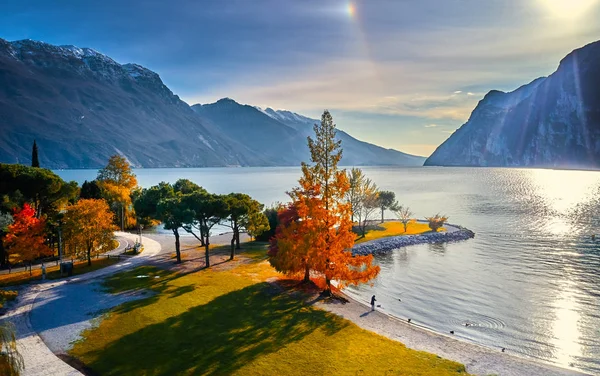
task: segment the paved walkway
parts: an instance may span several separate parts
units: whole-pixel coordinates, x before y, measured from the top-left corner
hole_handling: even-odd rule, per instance
[[[132,247],[136,241],[139,241],[139,236],[131,237],[127,237],[117,236],[116,239],[119,243],[118,247],[112,250],[102,254],[103,255],[120,255],[124,253],[127,247]],[[0,270],[0,275],[12,273],[16,273],[29,270],[29,266],[22,266],[9,269],[4,269]],[[58,261],[43,262],[47,267],[52,266],[58,265]],[[36,263],[31,266],[32,270],[40,269],[43,263]],[[66,261],[70,260],[71,257],[63,259]]]
[[[17,347],[24,360],[25,369],[21,376],[41,376],[82,375],[81,373],[59,359],[46,345],[32,327],[30,320],[30,312],[40,293],[68,284],[81,282],[105,276],[128,269],[147,262],[161,252],[161,245],[152,239],[143,237],[144,251],[139,255],[130,258],[126,261],[101,269],[65,280],[30,285],[19,288],[19,296],[16,303],[6,315],[2,317],[1,321],[10,321],[16,326]],[[127,233],[117,232],[115,236],[134,241],[140,236]]]

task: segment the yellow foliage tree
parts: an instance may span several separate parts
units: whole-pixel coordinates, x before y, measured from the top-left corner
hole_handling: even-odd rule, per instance
[[[133,211],[131,196],[133,189],[137,187],[137,180],[135,174],[133,174],[130,164],[125,158],[119,155],[112,155],[109,160],[107,166],[98,172],[97,179],[98,183],[102,190],[104,196],[111,205],[122,230],[127,227],[133,227],[136,223],[135,215]]]
[[[63,231],[66,245],[80,253],[84,252],[88,261],[88,265],[91,265],[91,257],[99,252],[109,250],[113,236],[113,232],[114,228],[113,221],[114,216],[105,200],[101,199],[81,199],[77,203],[67,207],[64,217]]]

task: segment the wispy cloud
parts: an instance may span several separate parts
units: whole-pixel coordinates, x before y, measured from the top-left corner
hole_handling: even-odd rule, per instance
[[[190,104],[213,102],[222,97],[231,97],[243,103],[294,110],[317,118],[325,107],[330,109],[356,137],[397,148],[405,145],[422,150],[442,141],[450,132],[441,129],[457,128],[466,120],[480,98],[490,89],[511,90],[540,76],[552,73],[561,58],[574,49],[597,39],[600,34],[600,1],[587,0],[585,11],[571,12],[568,17],[551,6],[554,1],[510,0],[424,0],[420,1],[356,2],[356,16],[350,18],[346,11],[347,1],[293,0],[237,1],[227,5],[222,2],[180,2],[177,7],[161,2],[148,6],[140,0],[74,3],[58,11],[53,1],[31,0],[27,2],[14,2],[0,14],[0,36],[11,39],[34,38],[57,44],[76,44],[95,48],[122,62],[136,62],[158,72],[168,86]],[[424,129],[424,124],[438,124],[435,132]]]
[[[431,128],[439,126],[436,124],[427,124],[426,126],[425,124],[425,128]]]

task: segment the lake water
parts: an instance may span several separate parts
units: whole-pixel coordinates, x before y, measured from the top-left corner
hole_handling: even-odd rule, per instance
[[[401,204],[409,206],[418,218],[440,213],[449,215],[451,223],[463,225],[477,233],[474,239],[459,243],[412,246],[375,258],[382,270],[372,287],[368,285],[348,289],[348,293],[365,302],[375,293],[382,310],[443,333],[453,330],[462,339],[497,348],[506,347],[509,352],[600,375],[600,235],[595,242],[590,235],[600,233],[600,172],[511,169],[418,167],[414,168],[390,168],[370,167],[363,170],[381,189],[394,191]],[[267,205],[278,201],[287,202],[286,191],[294,186],[300,174],[299,168],[207,168],[203,169],[136,169],[140,186],[147,187],[162,181],[173,182],[179,178],[187,178],[216,193],[245,192]],[[56,172],[67,180],[93,180],[96,170],[66,170]]]

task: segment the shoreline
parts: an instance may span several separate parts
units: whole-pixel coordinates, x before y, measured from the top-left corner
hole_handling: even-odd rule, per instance
[[[444,232],[429,232],[411,235],[405,235],[389,236],[371,240],[355,245],[352,249],[353,255],[366,255],[371,254],[376,255],[388,253],[396,249],[403,247],[421,244],[440,243],[456,242],[470,239],[475,237],[475,232],[458,225],[447,224],[443,227],[447,230]],[[422,223],[425,221],[417,221]]]
[[[348,299],[348,303],[315,303],[318,307],[348,320],[362,328],[399,342],[412,349],[423,351],[464,364],[468,372],[475,375],[515,375],[574,376],[586,375],[586,373],[562,367],[543,360],[524,357],[516,354],[503,352],[489,347],[440,333],[418,324],[410,324],[399,318],[388,313],[377,310],[373,312],[368,304],[359,301],[342,290],[343,296]]]
[[[587,375],[584,372],[562,367],[542,359],[531,358],[515,353],[501,351],[501,347],[495,348],[442,333],[417,323],[409,323],[403,319],[381,309],[371,312],[371,306],[343,290],[339,292],[349,301],[345,304],[317,304],[321,308],[351,321],[360,327],[401,343],[412,349],[424,351],[464,364],[468,372],[477,375],[546,375],[550,376]],[[473,231],[458,225],[445,224],[446,232],[431,232],[422,234],[393,236],[376,239],[356,245],[352,250],[352,254],[363,255],[379,255],[391,252],[399,248],[418,244],[455,242],[467,240],[476,236]]]

